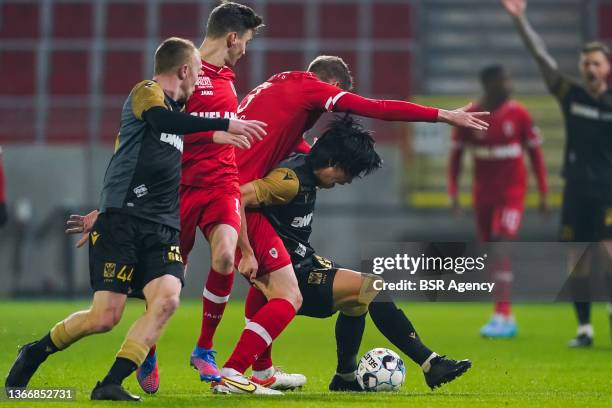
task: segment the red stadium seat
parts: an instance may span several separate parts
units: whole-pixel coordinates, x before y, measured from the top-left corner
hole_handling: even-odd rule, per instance
[[[407,39],[413,37],[412,24],[412,8],[410,4],[386,3],[376,2],[373,6],[373,37],[377,39]]]
[[[598,12],[599,20],[599,37],[603,40],[612,41],[612,26],[609,21],[612,21],[612,4],[601,4],[599,7],[599,14]]]
[[[268,51],[266,54],[266,78],[271,76],[280,72],[294,70],[301,71],[306,69],[305,63],[303,59],[303,53],[299,51]]]
[[[5,96],[24,96],[33,95],[36,90],[36,56],[34,51],[0,51],[0,95]]]
[[[105,55],[103,87],[103,94],[108,95],[119,95],[126,96],[135,84],[143,79],[143,53],[140,51],[107,51]]]
[[[144,2],[140,3],[132,3],[112,2],[108,4],[107,13],[107,17],[106,36],[111,39],[124,38],[144,38],[146,35],[145,10],[145,6]]]
[[[160,5],[159,18],[159,37],[164,38],[175,36],[186,38],[194,40],[198,43],[204,38],[204,32],[206,23],[204,19],[200,17],[200,7],[198,3],[168,2]]]
[[[325,38],[341,38],[354,39],[359,36],[358,27],[359,27],[358,6],[354,4],[322,4],[319,9],[319,23],[320,37]],[[342,24],[337,23],[342,20]]]
[[[16,1],[7,1],[0,3],[0,38],[5,39],[13,39],[36,38],[39,36],[39,5],[35,3],[24,3]]]
[[[88,141],[89,111],[88,107],[76,107],[50,107],[47,121],[47,129],[46,140],[50,143],[82,143]]]
[[[92,36],[93,26],[93,5],[86,3],[55,3],[53,9],[53,36],[57,38],[88,38]]]
[[[409,97],[411,85],[411,56],[410,52],[379,51],[372,53],[373,70],[372,85],[372,90],[375,95],[387,97],[391,97],[405,100]]]
[[[304,24],[305,4],[292,4],[282,3],[278,4],[272,3],[268,3],[265,14],[265,21],[266,27],[263,33],[266,37],[287,39],[288,38],[296,38],[300,39],[305,37],[305,28]]]
[[[51,56],[50,91],[52,95],[88,95],[90,82],[89,77],[89,51],[83,50],[81,51],[55,51]]]

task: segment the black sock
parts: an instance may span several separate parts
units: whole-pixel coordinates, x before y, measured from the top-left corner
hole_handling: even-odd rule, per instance
[[[398,308],[390,297],[386,294],[382,292],[369,304],[369,313],[374,323],[380,332],[393,344],[412,359],[417,364],[422,365],[433,352],[422,343],[411,322],[405,315],[402,310]]]
[[[353,373],[357,368],[357,364],[356,360],[365,327],[365,314],[356,317],[348,316],[340,312],[336,321],[335,332],[337,348],[337,359],[338,357],[337,373]]]
[[[102,382],[103,385],[114,384],[121,385],[123,380],[126,378],[137,369],[137,364],[127,358],[117,357],[113,365],[109,371],[107,375]]]
[[[33,359],[40,361],[44,361],[49,355],[59,351],[59,350],[52,341],[49,332],[46,335],[36,342],[33,345],[31,349],[31,355]]]
[[[590,302],[575,302],[574,305],[576,313],[577,318],[580,325],[590,324],[590,320],[591,304]]]

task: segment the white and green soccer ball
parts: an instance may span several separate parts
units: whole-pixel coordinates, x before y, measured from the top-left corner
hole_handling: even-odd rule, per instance
[[[357,370],[357,379],[359,384],[364,390],[373,392],[390,391],[398,391],[405,379],[405,367],[404,363],[398,354],[391,350],[384,348],[376,348],[369,351],[360,359]]]

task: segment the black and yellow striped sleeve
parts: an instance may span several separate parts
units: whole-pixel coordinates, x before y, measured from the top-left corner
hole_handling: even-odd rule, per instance
[[[272,171],[266,176],[253,182],[254,187],[258,202],[263,205],[281,205],[289,203],[295,198],[299,191],[300,182],[294,170],[287,168],[277,168]]]
[[[131,106],[134,116],[139,120],[143,120],[142,115],[143,113],[153,107],[158,107],[167,108],[165,104],[165,96],[163,91],[159,84],[151,80],[146,80],[139,83],[133,88],[131,98]]]

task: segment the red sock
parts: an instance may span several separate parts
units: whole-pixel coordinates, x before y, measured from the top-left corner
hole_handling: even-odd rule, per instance
[[[151,357],[155,354],[156,350],[156,344],[152,345],[147,356],[147,357]]]
[[[253,287],[250,287],[245,302],[245,317],[249,322],[255,315],[268,301],[261,291]],[[273,364],[272,359],[272,344],[266,348],[266,349],[252,365],[253,370],[262,371],[272,367]]]
[[[296,312],[292,304],[288,300],[276,298],[271,300],[258,311],[250,322],[246,326],[232,354],[224,366],[225,367],[234,369],[243,374],[249,366],[250,367],[272,342],[284,329],[291,321],[294,317]]]
[[[511,308],[510,295],[513,277],[513,275],[510,260],[508,256],[503,256],[495,262],[494,276],[495,286],[494,296],[495,302],[494,313],[509,317],[511,314]]]
[[[208,275],[203,294],[203,307],[201,331],[197,344],[201,348],[211,349],[213,346],[213,338],[217,327],[223,315],[224,310],[228,301],[232,286],[234,277],[233,273],[226,275],[220,274],[211,268]]]

